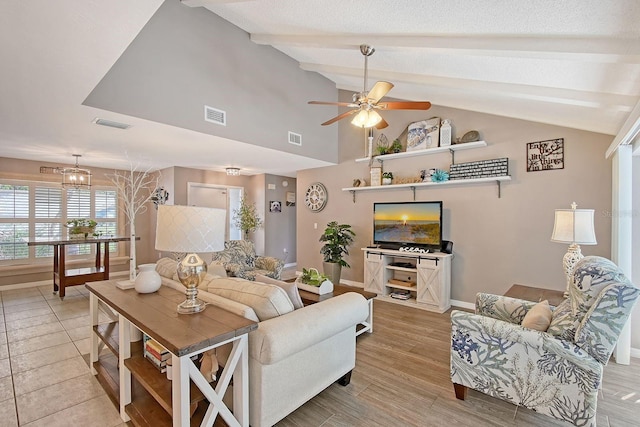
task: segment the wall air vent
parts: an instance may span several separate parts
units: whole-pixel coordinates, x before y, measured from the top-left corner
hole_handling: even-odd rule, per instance
[[[226,126],[226,112],[206,105],[204,107],[204,117],[205,121],[221,125]]]
[[[123,123],[113,121],[99,118],[95,118],[92,122],[92,123],[104,126],[121,129],[128,129],[131,125]]]
[[[302,145],[302,135],[289,131],[288,134],[288,142],[295,145],[300,146]]]

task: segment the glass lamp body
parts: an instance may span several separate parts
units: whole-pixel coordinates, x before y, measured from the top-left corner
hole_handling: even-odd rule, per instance
[[[207,265],[197,254],[193,253],[185,256],[183,260],[178,263],[177,274],[180,281],[186,288],[186,300],[179,304],[177,309],[178,313],[185,314],[191,314],[203,311],[206,305],[205,302],[197,298],[198,286],[207,273]]]

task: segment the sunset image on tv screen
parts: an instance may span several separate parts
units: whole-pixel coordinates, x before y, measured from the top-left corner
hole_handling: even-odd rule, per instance
[[[376,205],[374,216],[374,233],[376,241],[385,242],[401,242],[430,245],[440,245],[440,206],[436,204],[399,204],[381,205]]]

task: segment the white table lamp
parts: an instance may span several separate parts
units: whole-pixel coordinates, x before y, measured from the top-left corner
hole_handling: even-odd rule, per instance
[[[569,244],[569,248],[563,259],[563,265],[567,280],[567,296],[570,289],[571,278],[576,263],[583,258],[579,244],[589,245],[593,245],[597,244],[594,227],[594,209],[577,209],[577,204],[573,202],[570,209],[556,209],[554,227],[551,239],[554,242]]]
[[[197,298],[197,288],[200,282],[207,272],[207,266],[197,253],[202,253],[218,251],[224,248],[226,224],[226,210],[191,206],[167,205],[159,205],[158,211],[155,248],[160,251],[188,253],[178,264],[177,272],[180,281],[186,288],[186,300],[178,305],[177,312],[183,314],[191,314],[203,311],[206,304]]]

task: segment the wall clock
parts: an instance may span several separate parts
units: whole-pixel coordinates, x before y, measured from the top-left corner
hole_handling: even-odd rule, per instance
[[[318,212],[322,210],[325,206],[327,202],[327,192],[326,187],[321,183],[317,182],[310,185],[306,191],[305,196],[305,204],[310,210],[314,212]]]

